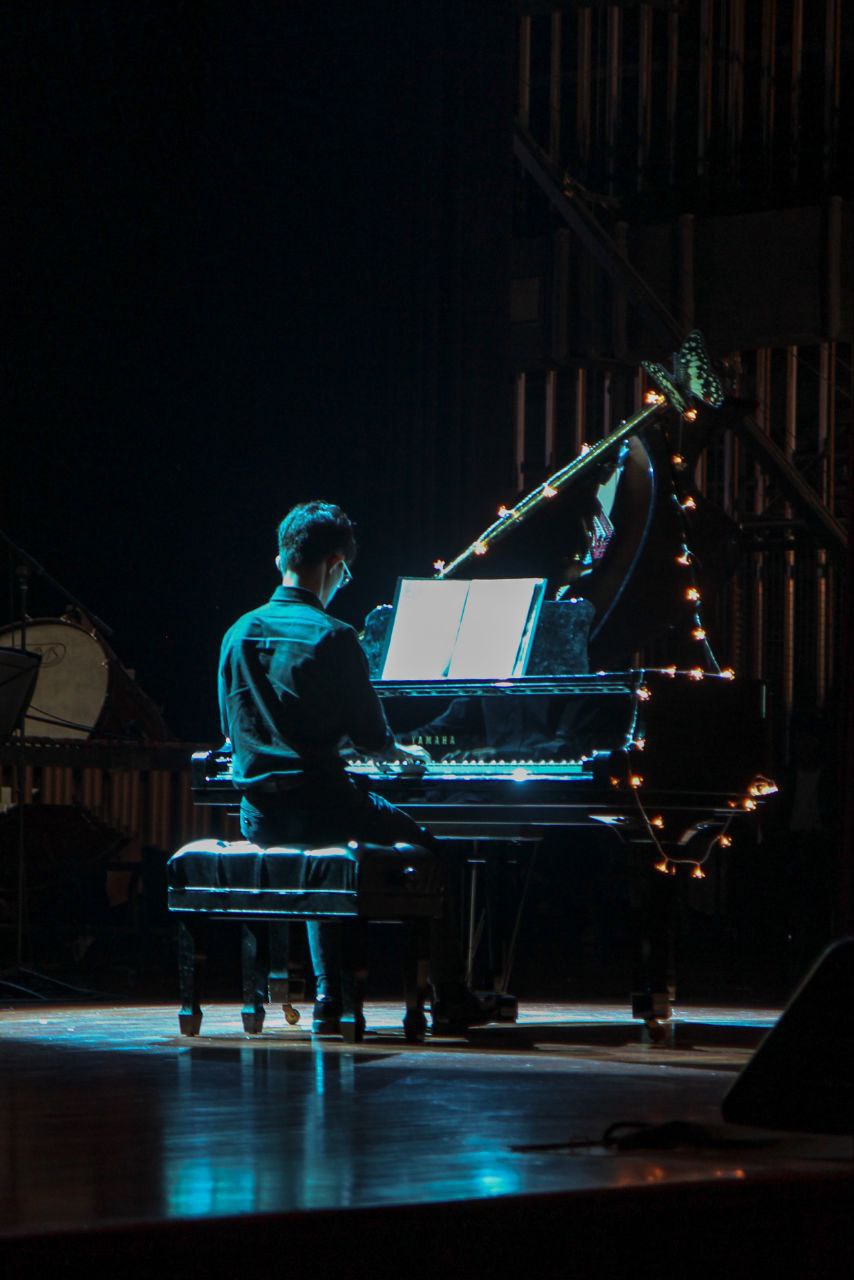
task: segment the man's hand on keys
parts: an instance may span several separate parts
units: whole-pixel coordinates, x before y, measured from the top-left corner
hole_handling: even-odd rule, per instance
[[[396,742],[382,758],[381,764],[395,766],[394,772],[411,773],[416,774],[424,772],[431,759],[430,754],[420,745],[406,745]]]

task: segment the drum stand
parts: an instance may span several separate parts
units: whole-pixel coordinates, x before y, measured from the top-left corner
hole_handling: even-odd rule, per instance
[[[5,650],[7,664],[0,663],[0,742],[13,742],[15,746],[15,794],[18,820],[17,829],[16,958],[14,969],[0,970],[0,989],[8,990],[14,996],[46,1001],[71,995],[92,998],[96,994],[73,986],[24,966],[26,814],[26,767],[25,763],[26,715],[35,686],[40,660],[39,655],[27,651],[27,608],[30,573],[36,572],[79,608],[84,608],[31,557],[0,529],[0,541],[4,542],[14,557],[19,600],[18,646]]]

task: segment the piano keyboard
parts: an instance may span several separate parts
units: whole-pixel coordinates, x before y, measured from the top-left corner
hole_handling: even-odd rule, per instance
[[[518,759],[495,761],[471,759],[449,762],[438,761],[398,764],[364,758],[348,762],[348,773],[374,780],[379,780],[397,777],[412,779],[425,778],[432,782],[444,781],[499,780],[524,782],[529,779],[556,779],[563,780],[592,778],[592,760],[568,761],[541,761]]]

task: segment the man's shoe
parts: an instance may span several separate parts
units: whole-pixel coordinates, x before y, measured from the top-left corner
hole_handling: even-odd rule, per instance
[[[340,1036],[341,1001],[329,998],[321,998],[315,1000],[313,1012],[312,1027],[312,1035],[320,1037]]]
[[[463,1032],[472,1027],[482,1026],[492,1022],[515,1022],[519,1005],[514,997],[492,992],[475,992],[461,985],[461,988],[439,988],[432,1005],[432,1029],[434,1034],[453,1034]]]
[[[314,1006],[312,1024],[312,1035],[321,1038],[334,1037],[342,1034],[341,1022],[342,1012],[342,1005],[340,1001],[328,998],[322,998],[315,1001]],[[357,1041],[363,1039],[365,1028],[365,1020],[360,1008],[355,1014],[355,1037]]]

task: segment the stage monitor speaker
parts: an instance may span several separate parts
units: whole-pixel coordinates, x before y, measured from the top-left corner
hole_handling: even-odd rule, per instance
[[[756,1127],[838,1134],[854,1133],[854,936],[838,940],[825,951],[801,983],[775,1026],[770,1030],[725,1097],[721,1108],[724,1120]]]
[[[28,707],[35,687],[41,656],[36,653],[14,648],[0,647],[0,742],[5,742],[19,726]]]

